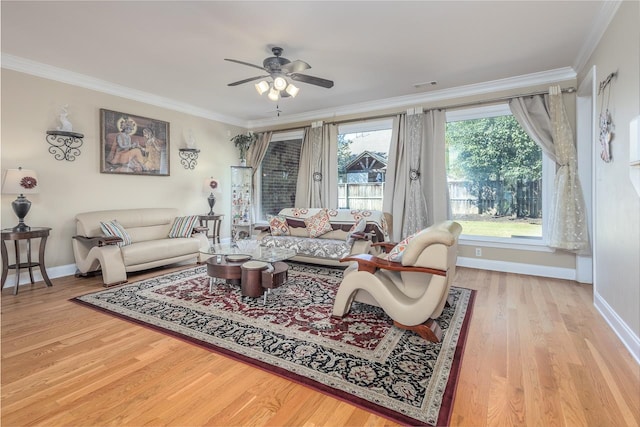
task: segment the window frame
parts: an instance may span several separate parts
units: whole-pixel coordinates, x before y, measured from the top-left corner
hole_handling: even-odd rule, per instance
[[[542,238],[512,237],[508,238],[502,237],[481,236],[464,234],[464,229],[458,242],[469,245],[480,244],[487,247],[541,251],[546,252],[554,252],[548,245],[549,239],[549,208],[552,203],[555,174],[555,162],[541,149],[542,163]],[[446,111],[446,122],[461,121],[509,115],[513,115],[507,102],[488,105],[469,107]]]

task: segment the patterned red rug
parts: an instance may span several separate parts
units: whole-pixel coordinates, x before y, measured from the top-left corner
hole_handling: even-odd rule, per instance
[[[309,386],[403,424],[416,425],[448,425],[452,403],[474,298],[474,291],[453,287],[450,293],[451,306],[447,307],[438,321],[445,334],[441,343],[430,343],[411,332],[395,328],[392,321],[381,309],[364,304],[354,303],[348,316],[341,320],[331,318],[333,299],[342,277],[343,270],[294,263],[290,263],[289,281],[269,294],[266,304],[259,298],[242,297],[238,286],[220,283],[210,292],[206,267],[197,267],[75,298],[75,301],[188,340],[213,350]]]

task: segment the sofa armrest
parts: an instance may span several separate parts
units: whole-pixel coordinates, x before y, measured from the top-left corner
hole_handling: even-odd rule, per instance
[[[108,245],[115,245],[120,242],[122,242],[122,238],[114,236],[103,236],[91,237],[76,235],[72,238],[77,240],[90,247],[95,246],[101,247]]]
[[[372,243],[372,246],[382,248],[383,251],[388,253],[391,249],[397,245],[397,242],[378,242],[376,243]]]
[[[268,225],[256,225],[255,227],[254,225],[254,230],[264,232],[270,232],[270,226]]]
[[[354,261],[358,263],[358,271],[366,271],[373,274],[379,269],[395,271],[417,272],[433,274],[443,276],[447,276],[447,271],[438,269],[413,266],[405,266],[398,262],[395,262],[369,254],[359,254],[342,258],[340,262],[347,262]]]

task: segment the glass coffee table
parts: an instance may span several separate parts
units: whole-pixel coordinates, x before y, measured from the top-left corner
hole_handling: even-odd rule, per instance
[[[288,265],[283,261],[297,255],[296,251],[290,249],[262,247],[253,241],[247,241],[237,245],[225,243],[215,244],[203,253],[211,255],[205,262],[207,266],[207,272],[210,278],[210,292],[217,280],[225,280],[229,283],[240,284],[243,296],[256,297],[264,296],[264,301],[266,302],[267,293],[272,289],[284,284],[287,280]]]

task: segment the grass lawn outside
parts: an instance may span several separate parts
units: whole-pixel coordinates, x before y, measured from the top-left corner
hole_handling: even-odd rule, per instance
[[[520,236],[533,237],[542,237],[542,224],[531,223],[537,220],[530,221],[526,220],[510,220],[498,219],[494,221],[490,219],[479,220],[459,219],[453,219],[462,226],[462,234],[469,235],[500,237],[508,238]]]

